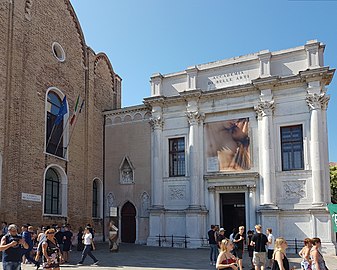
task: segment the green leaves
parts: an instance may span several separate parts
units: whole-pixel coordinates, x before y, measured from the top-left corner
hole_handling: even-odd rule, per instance
[[[330,166],[330,183],[331,191],[332,201],[333,203],[337,203],[337,166]]]

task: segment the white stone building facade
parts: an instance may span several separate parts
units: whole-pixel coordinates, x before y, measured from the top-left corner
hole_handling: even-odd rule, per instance
[[[273,234],[290,240],[316,236],[321,238],[326,252],[335,254],[335,241],[326,205],[330,199],[326,113],[329,100],[327,89],[335,70],[324,66],[323,58],[325,45],[314,40],[299,47],[273,52],[266,51],[190,67],[183,71],[165,75],[155,74],[151,77],[151,97],[144,99],[143,110],[151,111],[150,122],[151,133],[150,140],[151,163],[148,167],[151,183],[146,192],[150,193],[147,245],[158,245],[158,235],[188,236],[188,247],[201,247],[205,242],[207,231],[211,224],[218,224],[226,229],[228,235],[235,226],[243,225],[248,229],[253,229],[255,224],[273,228]],[[109,128],[113,128],[113,118],[122,112],[107,112]]]

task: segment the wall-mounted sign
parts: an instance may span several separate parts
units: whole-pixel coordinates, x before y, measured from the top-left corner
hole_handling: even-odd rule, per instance
[[[41,202],[41,195],[30,194],[26,193],[22,193],[22,200],[31,201],[37,202]]]
[[[230,72],[214,76],[208,77],[208,90],[211,90],[223,87],[235,85],[240,84],[248,83],[251,81],[250,74],[246,71],[236,71],[234,72]]]

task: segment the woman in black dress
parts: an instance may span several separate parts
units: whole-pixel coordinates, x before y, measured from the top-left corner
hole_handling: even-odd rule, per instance
[[[286,255],[286,250],[288,246],[286,240],[282,237],[280,237],[275,240],[275,244],[273,256],[273,261],[274,259],[272,270],[290,270],[289,263],[288,259]]]

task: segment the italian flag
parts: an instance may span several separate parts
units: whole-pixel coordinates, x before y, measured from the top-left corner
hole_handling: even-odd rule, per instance
[[[79,104],[80,96],[78,95],[75,106],[73,115],[72,116],[70,121],[70,125],[73,125],[75,122],[76,117],[78,112]]]

